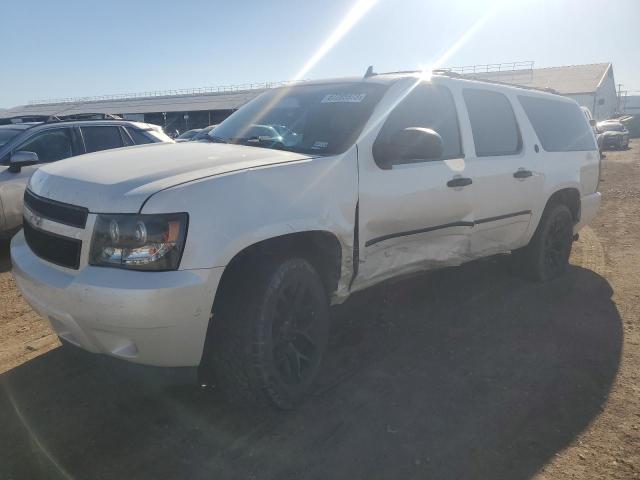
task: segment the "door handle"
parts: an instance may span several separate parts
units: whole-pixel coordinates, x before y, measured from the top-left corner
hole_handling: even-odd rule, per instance
[[[473,183],[471,178],[461,177],[456,177],[447,182],[447,186],[453,188],[458,187],[462,187],[467,186]]]
[[[522,179],[527,178],[532,176],[533,174],[530,170],[520,169],[515,172],[514,171],[513,177],[518,179]]]

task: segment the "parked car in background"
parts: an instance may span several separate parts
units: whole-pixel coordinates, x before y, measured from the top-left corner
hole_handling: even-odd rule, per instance
[[[197,134],[193,136],[192,141],[196,141],[207,140],[208,138],[209,133],[217,126],[217,124],[215,125],[211,125],[199,130]]]
[[[602,144],[602,138],[597,129],[596,122],[592,115],[591,111],[586,106],[580,106],[581,109],[587,119],[596,139],[599,151],[601,156],[603,151]]]
[[[38,169],[25,194],[25,228],[11,240],[13,274],[25,299],[47,320],[62,339],[87,350],[146,365],[197,368],[234,401],[291,409],[310,391],[320,369],[329,339],[329,304],[342,302],[351,294],[391,278],[425,270],[454,266],[489,255],[510,252],[515,271],[535,281],[552,280],[565,272],[576,233],[595,216],[599,206],[600,158],[592,130],[576,102],[563,96],[500,84],[458,78],[445,72],[427,77],[420,73],[373,74],[370,69],[364,78],[319,81],[269,90],[239,109],[213,130],[210,142],[191,142],[98,153]],[[275,125],[291,139],[274,142]]]
[[[600,136],[603,150],[622,149],[627,149],[629,146],[629,132],[623,124],[615,120],[607,120],[597,124],[598,135]]]
[[[45,122],[31,122],[0,125],[0,238],[9,238],[22,224],[22,210],[24,190],[32,173],[42,165],[75,156],[98,151],[128,146],[172,141],[159,126],[131,121],[106,119],[102,120],[69,120],[56,118]]]
[[[201,129],[192,129],[183,133],[177,137],[175,139],[176,142],[180,142],[191,141],[195,135],[196,135],[203,130]]]

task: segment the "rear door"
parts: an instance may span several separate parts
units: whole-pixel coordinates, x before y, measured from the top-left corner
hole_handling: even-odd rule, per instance
[[[535,200],[541,192],[543,177],[537,172],[534,155],[536,146],[526,142],[511,101],[505,93],[487,88],[462,88],[462,95],[466,108],[475,151],[468,156],[468,167],[474,182],[474,203],[475,223],[471,237],[470,249],[472,256],[478,257],[513,249],[522,245],[530,222]]]
[[[383,142],[396,132],[413,127],[431,128],[441,135],[444,143],[444,152],[441,158],[429,160],[395,160],[388,166],[376,161],[371,145],[359,145],[358,155],[359,167],[359,269],[353,287],[371,284],[390,276],[436,266],[459,264],[468,256],[470,231],[473,225],[472,184],[467,172],[461,144],[457,112],[451,93],[446,87],[423,83],[412,90],[389,114],[374,142]]]

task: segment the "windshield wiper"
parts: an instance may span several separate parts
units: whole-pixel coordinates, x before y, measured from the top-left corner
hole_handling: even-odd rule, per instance
[[[196,140],[205,140],[214,143],[229,143],[228,140],[222,137],[217,136],[213,135],[205,135],[205,136]]]
[[[232,138],[228,139],[233,143],[247,146],[251,146],[263,148],[277,149],[281,150],[285,148],[283,142],[279,140],[275,140],[271,138],[250,137],[246,138]]]

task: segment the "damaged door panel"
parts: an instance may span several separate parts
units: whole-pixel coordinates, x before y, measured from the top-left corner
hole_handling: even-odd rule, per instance
[[[421,84],[412,90],[389,115],[372,146],[373,162],[369,153],[360,160],[360,266],[353,287],[357,289],[399,274],[437,266],[457,265],[468,259],[470,234],[474,224],[473,203],[473,181],[469,175],[462,148],[455,105],[448,89],[427,84]],[[407,131],[411,135],[401,134],[406,142],[423,149],[406,153],[394,140],[394,136]]]

